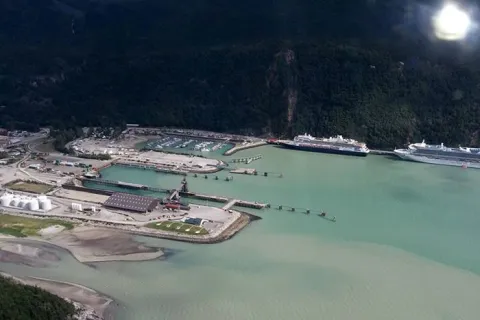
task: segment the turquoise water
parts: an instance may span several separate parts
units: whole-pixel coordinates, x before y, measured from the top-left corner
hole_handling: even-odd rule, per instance
[[[225,177],[227,173],[212,174],[208,179],[188,177],[190,189],[199,192],[325,211],[337,217],[337,223],[330,223],[316,216],[273,209],[257,212],[263,219],[251,225],[230,241],[213,245],[193,245],[155,239],[140,238],[146,242],[174,249],[175,253],[165,261],[154,261],[138,263],[99,263],[96,270],[82,265],[69,258],[53,268],[39,269],[0,264],[1,269],[17,274],[31,274],[61,280],[75,281],[111,295],[127,307],[119,312],[119,319],[362,319],[477,319],[480,312],[480,258],[477,247],[480,242],[478,202],[480,187],[480,170],[435,166],[398,161],[378,156],[358,158],[290,151],[268,146],[238,153],[231,157],[263,154],[263,159],[241,167],[253,167],[260,171],[282,172],[284,178],[235,175],[233,181],[212,180],[214,176]],[[171,188],[178,185],[182,177],[129,168],[112,167],[103,172],[105,178]]]

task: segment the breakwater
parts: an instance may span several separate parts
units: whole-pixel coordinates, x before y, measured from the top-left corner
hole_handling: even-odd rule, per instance
[[[265,141],[259,141],[261,142],[252,143],[244,145],[237,145],[234,147],[224,152],[223,155],[228,156],[233,154],[239,151],[257,147],[266,145],[268,143]]]

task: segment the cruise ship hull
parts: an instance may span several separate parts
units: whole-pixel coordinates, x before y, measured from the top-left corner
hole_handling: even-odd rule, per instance
[[[410,154],[401,150],[394,150],[395,154],[401,158],[405,160],[430,164],[451,166],[462,167],[473,168],[480,169],[480,162],[474,161],[470,162],[466,159],[462,161],[450,159],[446,159],[432,158],[424,156]]]
[[[278,142],[278,144],[282,147],[295,150],[299,150],[313,152],[324,153],[333,154],[337,154],[353,156],[365,157],[369,154],[366,152],[360,152],[356,151],[342,150],[330,148],[316,147],[301,145],[295,145],[283,142]]]

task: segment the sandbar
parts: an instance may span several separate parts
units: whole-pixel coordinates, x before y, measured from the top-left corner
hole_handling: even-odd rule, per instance
[[[116,229],[81,226],[72,230],[55,233],[42,237],[15,238],[0,236],[0,261],[28,264],[27,265],[40,267],[45,265],[45,260],[50,261],[54,258],[48,259],[43,259],[50,256],[55,253],[47,247],[48,245],[62,248],[68,251],[80,262],[85,263],[115,261],[141,261],[157,259],[164,255],[162,248],[146,246],[142,243],[135,240],[133,235]]]

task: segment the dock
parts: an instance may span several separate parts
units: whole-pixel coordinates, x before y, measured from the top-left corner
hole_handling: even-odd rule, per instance
[[[262,158],[263,156],[261,154],[253,156],[242,158],[233,159],[229,162],[234,163],[244,163],[248,164],[256,160],[258,160]]]
[[[283,210],[289,211],[293,213],[293,212],[297,212],[302,213],[308,215],[312,214],[316,214],[319,217],[331,222],[336,222],[336,217],[334,216],[330,216],[325,212],[323,211],[313,210],[305,208],[296,208],[291,206],[283,205],[272,205],[272,207],[280,211]]]
[[[230,170],[230,173],[241,174],[253,175],[257,174],[257,173],[256,169],[252,168],[238,168]]]
[[[268,207],[268,204],[259,203],[255,202],[246,201],[235,199],[231,199],[226,205],[221,208],[224,210],[228,210],[234,206],[245,207],[249,208],[262,209]]]

